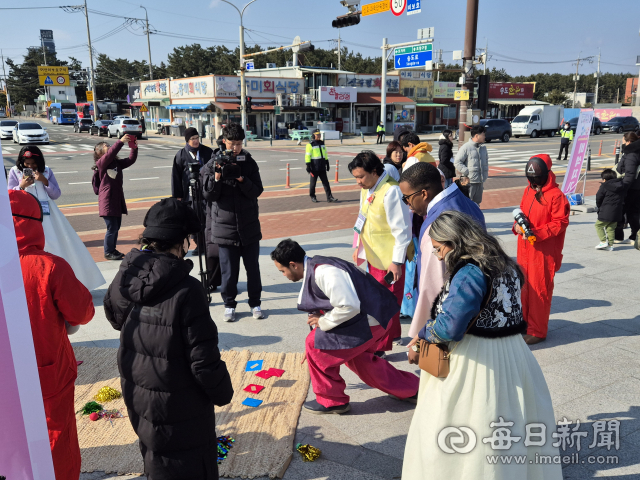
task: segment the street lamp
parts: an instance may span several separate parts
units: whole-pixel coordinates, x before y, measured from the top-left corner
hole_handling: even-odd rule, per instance
[[[139,7],[145,9],[146,32],[148,43],[149,68],[149,79],[153,81],[152,62],[151,58],[150,39],[149,25],[148,18],[147,9],[143,6],[142,5]]]
[[[239,30],[240,38],[240,64],[241,86],[241,114],[242,128],[245,129],[247,124],[246,103],[246,89],[245,76],[244,55],[245,53],[244,38],[243,15],[248,6],[257,0],[252,0],[244,6],[242,10],[241,10],[228,0],[221,0],[224,2],[234,7],[238,12],[240,16],[240,26]],[[247,146],[247,140],[245,135],[244,146]]]

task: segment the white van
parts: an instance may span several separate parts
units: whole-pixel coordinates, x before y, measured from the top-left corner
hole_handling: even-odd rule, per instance
[[[537,105],[524,107],[511,122],[512,132],[515,138],[522,136],[529,136],[534,139],[545,134],[553,138],[559,129],[564,116],[564,107],[560,105]]]

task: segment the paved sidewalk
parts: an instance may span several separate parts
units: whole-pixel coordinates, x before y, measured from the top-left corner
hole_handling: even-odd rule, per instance
[[[571,427],[589,435],[582,441],[581,456],[594,455],[594,464],[564,465],[564,479],[609,478],[640,479],[640,406],[640,360],[637,353],[640,346],[640,300],[637,283],[640,266],[640,253],[630,245],[617,246],[614,252],[596,251],[595,214],[572,215],[564,250],[564,264],[557,276],[548,340],[532,348],[544,372],[553,399],[557,422],[565,418],[572,422]],[[346,367],[342,372],[347,383],[353,410],[344,416],[319,417],[302,412],[295,442],[308,443],[323,450],[321,458],[314,463],[303,463],[297,453],[284,479],[376,480],[400,478],[405,440],[413,412],[413,405],[394,400],[362,384]],[[260,261],[264,288],[263,306],[268,318],[254,321],[246,301],[245,278],[241,276],[237,324],[218,321],[224,311],[219,294],[215,294],[211,310],[220,332],[220,349],[282,352],[301,352],[308,332],[304,315],[295,310],[299,285],[288,281],[275,269],[268,255],[279,239],[262,241]],[[71,337],[73,344],[96,347],[118,347],[118,336],[105,319],[101,303],[106,287],[93,293],[97,312],[93,321]],[[335,255],[349,260],[352,231],[347,229],[326,233],[303,235],[295,237],[310,254]],[[508,252],[515,256],[515,238],[511,233],[511,207],[484,211],[489,229],[502,240]],[[613,419],[620,420],[620,450],[597,447],[598,437],[592,449],[594,422]],[[405,347],[396,347],[388,359],[398,368],[417,372],[417,368],[406,363]],[[119,268],[117,262],[104,262],[99,265],[109,282]],[[93,473],[81,475],[82,480],[110,478],[108,474]],[[608,455],[617,456],[619,464],[597,464]],[[560,454],[575,453],[575,446]],[[408,326],[405,322],[402,333],[407,334]]]

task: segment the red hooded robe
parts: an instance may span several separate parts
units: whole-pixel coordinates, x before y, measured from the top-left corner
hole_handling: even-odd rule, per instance
[[[19,252],[25,290],[44,405],[56,480],[78,480],[80,473],[81,462],[74,408],[74,384],[77,374],[77,363],[66,332],[65,321],[74,326],[88,323],[95,314],[91,293],[77,279],[69,264],[64,259],[43,251],[45,239],[41,221],[43,212],[35,196],[23,191],[10,190],[9,194]]]
[[[570,209],[569,203],[557,184],[555,175],[551,170],[552,162],[549,154],[534,155],[544,161],[549,170],[549,177],[543,188],[540,202],[535,198],[536,192],[530,186],[526,187],[519,207],[528,218],[536,238],[533,245],[519,235],[517,246],[517,261],[523,270],[526,279],[522,291],[522,307],[524,318],[528,324],[527,334],[546,339],[554,285],[554,274],[560,269],[563,257],[562,253],[566,230],[568,226]]]

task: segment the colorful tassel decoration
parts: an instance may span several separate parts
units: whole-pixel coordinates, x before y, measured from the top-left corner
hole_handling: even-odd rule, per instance
[[[82,415],[90,415],[90,414],[95,412],[99,412],[103,410],[103,406],[98,403],[94,401],[90,401],[85,404],[82,408],[82,409],[75,413],[82,413]]]
[[[95,400],[99,402],[107,402],[121,397],[121,393],[109,386],[103,386],[94,397]]]
[[[218,445],[217,448],[218,452],[218,456],[217,463],[220,464],[222,460],[226,459],[229,451],[233,446],[235,440],[229,436],[221,436],[217,438]]]
[[[321,453],[320,449],[307,444],[306,445],[298,444],[295,449],[302,455],[304,462],[311,462],[315,460],[320,457]]]

